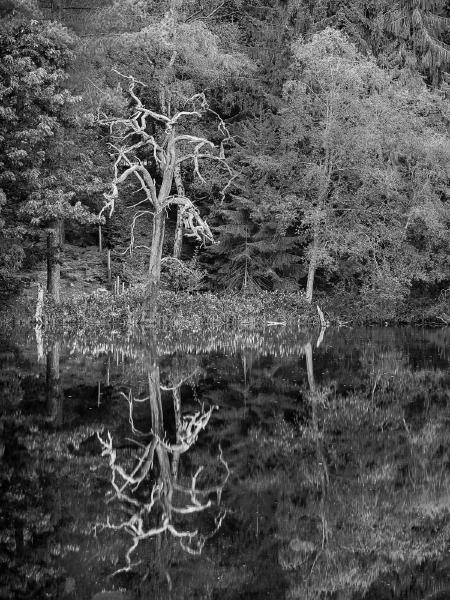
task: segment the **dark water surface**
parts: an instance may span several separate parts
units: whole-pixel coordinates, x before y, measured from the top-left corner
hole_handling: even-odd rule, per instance
[[[382,599],[450,598],[450,516],[450,331],[404,328],[327,330],[322,342],[312,333],[268,327],[266,331],[233,333],[196,331],[187,340],[139,335],[125,339],[116,334],[104,339],[43,339],[39,331],[0,334],[0,599],[56,598],[108,600],[129,598],[174,599]]]

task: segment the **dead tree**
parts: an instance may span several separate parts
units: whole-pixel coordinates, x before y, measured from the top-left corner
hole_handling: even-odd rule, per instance
[[[172,193],[175,175],[179,176],[181,165],[190,162],[197,177],[204,181],[200,168],[201,161],[208,160],[219,161],[231,177],[232,173],[224,158],[223,142],[218,149],[209,139],[187,133],[193,126],[193,122],[211,112],[219,121],[218,128],[224,139],[229,139],[228,132],[222,120],[210,109],[203,93],[197,94],[186,100],[185,110],[180,110],[173,115],[156,112],[144,106],[136,91],[136,85],[144,86],[132,76],[123,76],[129,81],[128,92],[134,105],[131,116],[123,118],[109,118],[104,115],[99,121],[104,125],[108,125],[114,141],[111,145],[114,152],[114,173],[110,191],[104,195],[106,201],[102,211],[113,213],[121,185],[132,176],[146,197],[134,206],[138,208],[133,220],[129,251],[134,249],[134,227],[138,218],[151,214],[153,221],[149,265],[149,282],[156,295],[159,285],[167,210],[171,206],[176,205],[181,209],[180,218],[187,235],[193,237],[203,244],[214,241],[210,228],[193,203],[184,193],[184,188],[178,184],[175,193]]]

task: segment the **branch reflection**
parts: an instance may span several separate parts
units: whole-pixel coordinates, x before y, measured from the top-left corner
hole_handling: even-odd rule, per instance
[[[125,555],[125,564],[112,574],[131,571],[142,562],[133,558],[140,542],[166,534],[178,541],[183,551],[193,555],[200,555],[207,540],[218,532],[227,513],[220,505],[223,489],[230,475],[230,470],[219,445],[214,473],[209,473],[205,466],[200,466],[188,476],[180,476],[180,458],[196,444],[199,435],[207,426],[217,406],[206,407],[199,403],[198,411],[186,413],[182,412],[181,387],[195,379],[197,369],[190,373],[180,375],[179,368],[167,386],[160,383],[160,368],[157,359],[153,359],[147,369],[147,396],[136,397],[131,390],[121,394],[128,404],[129,423],[132,437],[127,439],[134,446],[134,464],[130,469],[126,459],[120,461],[118,449],[109,430],[104,436],[97,434],[102,448],[102,456],[108,457],[113,495],[108,502],[115,501],[126,516],[113,523],[109,518],[99,528],[125,532],[131,536],[131,544]],[[206,533],[199,525],[192,524],[192,519],[207,510],[212,517],[213,524]],[[135,412],[139,408],[150,417],[151,427],[145,432],[135,422]],[[163,408],[162,392],[170,392],[172,396],[173,412]],[[165,423],[172,414],[173,423]],[[166,433],[172,429],[175,433],[171,437]]]

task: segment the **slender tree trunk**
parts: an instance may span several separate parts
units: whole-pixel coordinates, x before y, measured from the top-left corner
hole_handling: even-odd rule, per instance
[[[318,239],[317,226],[314,224],[313,244],[312,242],[311,254],[309,263],[307,284],[306,289],[306,298],[307,302],[311,303],[313,295],[314,281],[317,264],[318,246]]]
[[[183,234],[182,211],[182,207],[178,205],[177,210],[177,218],[174,242],[174,246],[173,253],[174,258],[180,259],[181,257],[183,242]],[[178,196],[185,197],[185,191],[181,175],[181,170],[180,165],[176,165],[174,172],[174,177]]]
[[[47,238],[47,290],[55,303],[59,305],[60,299],[60,278],[61,256],[61,220],[57,220],[52,225]]]
[[[311,304],[313,295],[314,281],[318,261],[319,243],[319,228],[321,220],[316,213],[313,224],[313,237],[306,290],[306,300]],[[320,191],[318,199],[318,207],[324,209],[328,195],[333,171],[333,160],[330,154],[329,145],[327,144],[324,149],[325,151],[325,160],[322,169]],[[327,103],[327,117],[326,122],[325,137],[328,138],[328,131],[331,125],[333,114],[332,106]]]
[[[308,383],[311,394],[316,394],[316,387],[313,366],[313,361],[312,346],[309,341],[304,347],[305,355],[306,359],[307,373]]]

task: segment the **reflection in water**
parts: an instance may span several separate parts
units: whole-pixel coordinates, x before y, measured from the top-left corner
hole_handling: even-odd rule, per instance
[[[27,334],[19,343],[10,336],[0,342],[0,597],[22,598],[41,597],[88,600],[106,588],[123,598],[125,588],[130,599],[148,597],[161,600],[193,598],[252,599],[418,600],[449,586],[450,512],[450,419],[448,331],[389,329],[327,331],[323,338],[298,331],[279,328],[255,332],[196,332],[192,339],[120,339],[116,334],[104,339],[50,340]],[[36,359],[36,340],[41,357]]]
[[[79,352],[93,356],[97,356],[108,353],[112,354],[116,362],[123,362],[127,357],[140,362],[144,357],[151,360],[154,348],[161,355],[169,355],[179,353],[190,355],[215,353],[236,355],[247,351],[251,351],[261,356],[265,355],[278,357],[297,356],[302,353],[303,347],[310,337],[309,333],[302,329],[278,327],[269,327],[260,331],[251,329],[247,330],[229,330],[225,328],[213,331],[206,329],[198,328],[188,336],[184,333],[177,338],[175,334],[170,337],[162,335],[149,347],[146,333],[138,332],[132,338],[122,339],[116,335],[112,334],[101,339],[93,339],[85,334],[69,341],[73,352]]]
[[[102,448],[102,456],[108,456],[111,473],[111,481],[115,497],[128,517],[113,525],[108,518],[103,528],[126,531],[132,538],[132,543],[126,553],[126,564],[114,573],[128,572],[138,566],[140,562],[132,562],[132,557],[141,542],[153,538],[160,538],[165,532],[178,540],[182,549],[192,555],[200,555],[207,540],[218,532],[226,515],[226,509],[220,509],[222,492],[230,474],[220,446],[218,460],[226,472],[221,482],[213,486],[200,487],[199,480],[203,474],[204,466],[198,467],[188,480],[180,481],[178,476],[180,457],[194,446],[201,431],[207,427],[213,411],[219,407],[213,406],[206,410],[203,404],[193,414],[183,414],[181,402],[181,386],[189,381],[195,374],[184,376],[169,387],[161,385],[159,364],[155,355],[147,371],[148,393],[144,398],[136,398],[130,389],[128,394],[121,393],[129,405],[129,421],[133,438],[129,439],[135,446],[135,463],[128,472],[119,462],[110,432],[104,437],[97,433]],[[175,433],[175,440],[172,444],[167,436],[161,397],[161,390],[172,392]],[[205,511],[215,511],[214,526],[207,534],[189,526],[186,518]],[[143,405],[147,409],[151,428],[148,432],[142,432],[135,426],[134,411],[136,405]],[[170,576],[166,571],[166,577],[170,583]],[[214,494],[216,501],[211,500]]]
[[[56,427],[61,426],[63,409],[64,395],[61,387],[60,376],[60,341],[53,341],[50,345],[47,352],[46,367],[46,391],[48,418],[51,423]]]
[[[372,352],[368,372],[373,381],[364,395],[352,393],[340,398],[315,384],[312,348],[308,343],[305,348],[311,419],[304,431],[304,444],[299,448],[309,470],[290,480],[279,519],[288,521],[280,527],[289,532],[286,545],[281,548],[279,559],[290,579],[288,598],[306,600],[326,597],[345,598],[358,594],[366,598],[396,598],[398,593],[407,598],[422,598],[427,588],[434,591],[450,586],[447,578],[440,580],[436,573],[447,572],[446,554],[450,544],[448,501],[450,497],[450,459],[447,441],[449,432],[447,406],[441,411],[429,393],[442,378],[439,373],[411,372],[403,353],[395,351]],[[300,509],[296,497],[300,489],[303,496]],[[417,397],[424,399],[420,406],[413,408]],[[305,457],[309,439],[312,453]],[[295,451],[288,453],[292,461],[298,455]],[[445,396],[448,402],[448,376]]]

